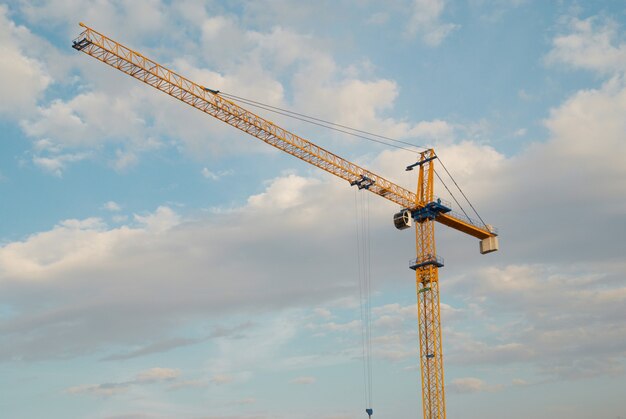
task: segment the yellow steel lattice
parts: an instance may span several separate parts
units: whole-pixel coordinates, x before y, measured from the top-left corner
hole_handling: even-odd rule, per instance
[[[446,417],[445,406],[443,359],[441,336],[440,304],[438,274],[438,266],[433,263],[416,268],[416,277],[420,358],[422,381],[422,391],[423,411],[425,419],[442,419]],[[429,150],[421,154],[421,161],[426,162],[420,165],[417,192],[418,200],[422,205],[432,201],[434,197],[433,182],[434,163],[430,158],[434,156],[434,150]],[[434,221],[427,219],[415,225],[416,237],[416,251],[418,260],[432,260],[436,253],[434,230]]]

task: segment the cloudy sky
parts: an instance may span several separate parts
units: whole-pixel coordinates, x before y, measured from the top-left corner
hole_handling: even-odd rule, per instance
[[[95,418],[348,419],[365,417],[364,408],[356,223],[359,201],[370,205],[372,292],[373,407],[378,418],[421,418],[414,279],[407,262],[415,253],[412,233],[393,229],[391,217],[398,208],[375,195],[368,199],[347,184],[249,137],[69,47],[81,21],[205,86],[379,134],[434,147],[486,221],[500,228],[501,252],[481,257],[476,240],[437,225],[438,252],[447,262],[440,272],[447,403],[450,418],[626,418],[626,77],[626,6],[622,0],[587,1],[493,0],[294,1],[16,0],[0,3],[0,410],[6,418]],[[415,185],[414,172],[403,171],[416,155],[259,111],[270,119],[410,189]]]

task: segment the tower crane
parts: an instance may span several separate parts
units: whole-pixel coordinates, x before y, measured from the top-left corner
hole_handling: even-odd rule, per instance
[[[207,88],[188,79],[81,23],[83,30],[73,42],[72,47],[105,63],[189,105],[310,164],[349,182],[350,185],[373,193],[399,205],[401,210],[392,217],[396,228],[403,230],[415,225],[416,256],[410,263],[416,278],[423,417],[427,419],[442,419],[446,418],[438,269],[443,266],[443,259],[436,254],[434,226],[437,222],[474,237],[480,240],[480,252],[484,254],[498,250],[497,230],[488,225],[479,223],[452,212],[450,205],[434,197],[434,166],[437,156],[432,148],[421,152],[418,161],[408,166],[406,170],[418,169],[418,180],[416,194],[311,142],[253,113],[221,95],[219,91]],[[368,408],[366,412],[371,417],[372,409]]]

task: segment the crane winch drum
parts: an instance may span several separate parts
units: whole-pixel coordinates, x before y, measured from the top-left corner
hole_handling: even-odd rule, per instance
[[[393,215],[393,220],[394,224],[397,229],[402,230],[410,228],[412,225],[412,217],[411,212],[407,209],[403,209],[403,210]]]

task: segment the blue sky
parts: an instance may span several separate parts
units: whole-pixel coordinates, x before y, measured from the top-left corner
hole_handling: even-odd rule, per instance
[[[481,257],[476,240],[437,225],[438,252],[447,262],[440,272],[448,417],[479,418],[625,418],[626,289],[626,6],[623,1],[427,0],[297,2],[286,0],[245,2],[140,0],[136,1],[18,0],[0,3],[0,318],[0,409],[7,418],[310,418],[343,419],[364,417],[355,212],[356,193],[350,186],[180,103],[69,47],[81,21],[197,82],[210,87],[376,133],[434,147],[483,217],[500,229],[501,252]],[[372,250],[373,384],[375,418],[421,418],[414,280],[406,262],[414,255],[413,235],[392,228],[393,205],[373,195],[369,200]],[[403,171],[416,155],[270,114],[262,115],[406,187],[414,188],[414,172]]]

